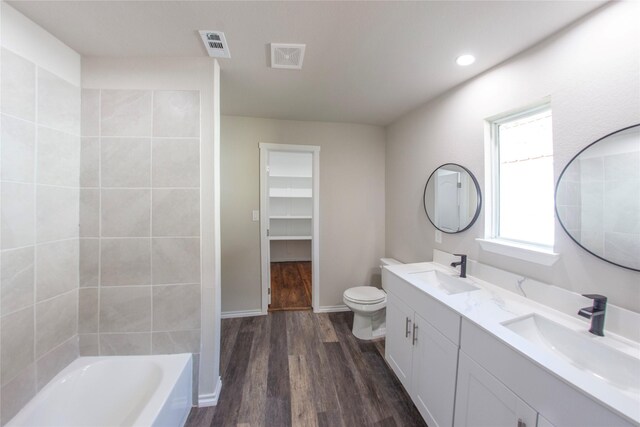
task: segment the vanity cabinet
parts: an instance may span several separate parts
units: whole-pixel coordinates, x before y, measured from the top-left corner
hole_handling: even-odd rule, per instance
[[[396,278],[384,280],[387,293],[385,358],[411,397],[419,411],[430,427],[451,427],[453,422],[458,352],[459,346],[436,328],[432,322],[439,309],[428,309],[434,304],[439,304],[426,294],[412,295],[412,286]],[[448,317],[451,313],[448,309],[444,319],[440,318],[436,323],[448,321],[453,323],[446,328],[449,334],[456,328],[455,336],[458,337],[460,320],[459,316]],[[410,305],[404,301],[412,301]]]
[[[507,427],[535,427],[538,413],[492,375],[461,351],[459,357],[455,421],[455,427],[478,426]]]

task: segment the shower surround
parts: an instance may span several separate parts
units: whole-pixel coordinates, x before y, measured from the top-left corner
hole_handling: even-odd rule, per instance
[[[200,309],[201,305],[200,252],[200,96],[199,91],[82,89],[82,133],[80,171],[80,250],[79,332],[81,356],[156,354],[189,352],[197,355],[200,351]]]

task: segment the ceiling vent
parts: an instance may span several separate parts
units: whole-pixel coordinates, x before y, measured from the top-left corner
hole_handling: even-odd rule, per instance
[[[271,43],[271,68],[290,69],[301,69],[304,57],[306,44],[291,44]]]
[[[226,40],[224,33],[219,31],[212,31],[200,30],[199,33],[202,39],[209,56],[219,58],[230,58],[230,52]]]

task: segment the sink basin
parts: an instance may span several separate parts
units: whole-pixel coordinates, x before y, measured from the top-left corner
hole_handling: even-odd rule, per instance
[[[537,314],[533,314],[502,323],[501,324],[543,350],[558,356],[581,370],[622,390],[635,394],[640,394],[640,360],[597,341],[598,337],[591,337],[587,330],[583,333],[573,330]]]
[[[480,289],[472,283],[469,279],[463,279],[435,270],[429,270],[431,271],[426,271],[411,273],[410,274],[425,283],[439,289],[448,294],[455,294],[477,290]]]

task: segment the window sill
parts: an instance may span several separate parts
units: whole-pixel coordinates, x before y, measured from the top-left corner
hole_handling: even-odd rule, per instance
[[[483,239],[477,238],[476,241],[478,241],[482,249],[489,252],[546,266],[551,266],[559,259],[560,254],[556,253],[549,249],[532,245],[497,239]]]

